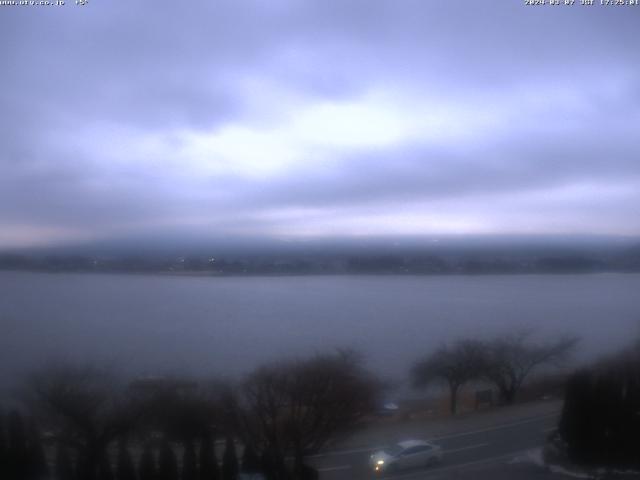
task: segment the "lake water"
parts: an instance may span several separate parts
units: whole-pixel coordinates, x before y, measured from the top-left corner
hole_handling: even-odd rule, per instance
[[[413,361],[445,341],[464,336],[486,336],[522,325],[534,326],[541,337],[562,332],[576,333],[582,336],[578,357],[583,360],[618,348],[640,335],[640,274],[484,276],[329,276],[224,278],[132,275],[55,274],[0,272],[0,378],[6,383],[48,361],[61,359],[107,363],[135,374],[190,372],[196,374],[237,375],[262,362],[286,356],[311,354],[337,347],[353,347],[363,352],[370,368],[386,376],[403,379]]]

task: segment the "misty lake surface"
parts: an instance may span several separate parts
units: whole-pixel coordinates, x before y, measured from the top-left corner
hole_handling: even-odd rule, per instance
[[[0,379],[6,385],[29,370],[51,361],[66,360],[107,364],[131,374],[189,374],[220,376],[238,376],[260,363],[284,357],[311,354],[339,347],[353,347],[364,354],[368,367],[384,376],[404,381],[412,361],[446,341],[469,336],[484,337],[520,326],[533,326],[540,337],[563,333],[575,333],[583,337],[577,358],[586,360],[623,346],[640,335],[640,274],[554,275],[401,276],[199,277],[195,276],[60,274],[0,272]]]

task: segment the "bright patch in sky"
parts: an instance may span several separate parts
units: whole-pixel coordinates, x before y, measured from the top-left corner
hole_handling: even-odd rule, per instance
[[[506,121],[497,114],[474,106],[464,107],[454,103],[421,101],[411,104],[407,99],[394,103],[380,96],[369,96],[357,101],[312,103],[291,109],[285,120],[265,125],[238,124],[226,125],[209,131],[195,130],[183,130],[177,133],[169,132],[172,141],[163,140],[164,132],[131,140],[135,145],[131,151],[142,151],[148,146],[163,145],[164,157],[172,158],[186,169],[211,174],[234,174],[263,178],[286,173],[288,168],[298,165],[321,164],[343,161],[344,156],[360,150],[389,149],[416,142],[455,150],[471,140],[480,141],[480,137],[496,132]]]

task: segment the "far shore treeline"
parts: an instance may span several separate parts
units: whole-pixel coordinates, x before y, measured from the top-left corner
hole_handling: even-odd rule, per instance
[[[0,270],[18,270],[52,272],[94,272],[163,273],[217,275],[394,274],[490,274],[640,272],[640,244],[633,241],[577,244],[563,243],[518,244],[504,240],[499,244],[441,244],[436,243],[397,245],[353,243],[347,246],[332,246],[296,244],[230,248],[158,248],[148,247],[98,250],[65,248],[28,251],[0,252]]]

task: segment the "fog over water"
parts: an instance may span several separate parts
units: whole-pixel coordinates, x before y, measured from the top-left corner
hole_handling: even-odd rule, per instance
[[[264,361],[294,355],[305,355],[335,347],[354,347],[364,353],[368,366],[383,376],[403,381],[413,360],[443,342],[464,336],[487,336],[521,326],[534,326],[540,338],[557,333],[575,333],[582,337],[576,361],[584,361],[625,345],[640,333],[640,274],[457,276],[344,276],[226,277],[66,274],[0,272],[0,317],[3,327],[0,339],[0,375],[4,387],[25,372],[53,359],[86,361],[110,364],[128,374],[186,373],[199,375],[238,376]]]

